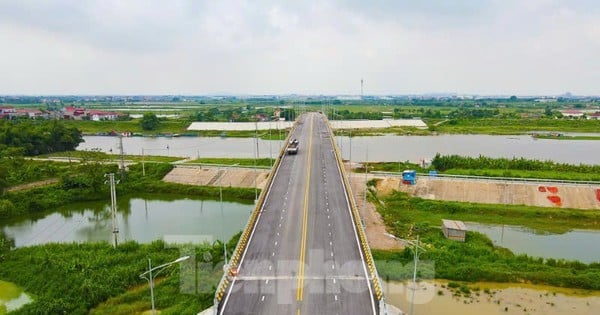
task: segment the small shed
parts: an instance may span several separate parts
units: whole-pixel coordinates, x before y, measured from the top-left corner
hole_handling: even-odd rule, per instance
[[[462,221],[442,219],[442,228],[444,235],[446,238],[463,242],[465,241],[466,233],[467,229],[465,225]]]
[[[402,172],[402,183],[405,184],[411,185],[415,185],[416,181],[416,171],[412,170],[406,170]]]

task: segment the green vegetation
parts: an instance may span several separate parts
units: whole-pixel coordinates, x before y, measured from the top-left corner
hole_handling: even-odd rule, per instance
[[[141,125],[141,119],[133,119],[128,121],[101,121],[79,120],[70,120],[63,122],[68,126],[76,128],[85,134],[110,134],[114,132],[118,133],[123,132],[129,132],[141,134],[146,132]],[[186,119],[160,119],[160,124],[155,129],[148,133],[153,135],[162,134],[187,134],[187,128],[191,122]]]
[[[236,164],[240,166],[255,166],[255,159],[233,158],[201,158],[186,162],[186,163],[201,164],[206,164],[229,165],[234,165]],[[265,167],[271,167],[273,160],[269,158],[261,158],[256,160],[256,166]]]
[[[95,161],[116,161],[120,160],[120,156],[116,154],[109,154],[102,152],[93,150],[91,151],[71,151],[56,153],[44,154],[37,157],[40,158],[53,158],[70,159],[86,161],[94,160]],[[143,156],[139,155],[124,155],[124,160],[130,162],[140,162],[143,160],[146,162],[157,162],[168,163],[178,161],[182,159],[181,157],[147,155]]]
[[[115,249],[107,243],[63,244],[48,244],[41,246],[26,247],[3,252],[0,261],[0,278],[16,283],[24,290],[34,296],[35,300],[10,314],[86,314],[92,310],[91,314],[129,314],[150,310],[150,296],[147,281],[139,278],[139,275],[147,270],[148,258],[152,259],[153,266],[171,261],[182,255],[194,255],[190,261],[182,263],[182,269],[175,267],[165,269],[157,279],[155,286],[156,307],[163,314],[196,314],[201,310],[212,305],[215,288],[222,274],[222,243],[206,244],[181,249],[182,253],[159,240],[150,244],[141,244],[129,242],[120,245]],[[239,235],[228,242],[228,248],[234,248]]]
[[[421,259],[435,262],[435,277],[453,280],[466,281],[521,282],[542,283],[557,286],[599,290],[600,286],[600,263],[584,264],[576,261],[536,258],[525,255],[516,255],[506,249],[494,246],[490,239],[478,232],[468,232],[466,243],[449,240],[444,237],[440,228],[441,218],[488,223],[521,225],[542,231],[563,232],[575,228],[600,229],[600,213],[581,210],[478,204],[437,201],[412,198],[405,193],[395,192],[391,195],[384,197],[376,202],[385,222],[394,234],[402,238],[413,238],[417,232],[428,250],[421,255]],[[410,278],[410,272],[406,265],[413,261],[410,249],[397,252],[373,250],[380,275],[386,278],[397,280]],[[375,194],[371,194],[371,198],[378,198]]]
[[[59,121],[52,121],[16,120],[14,121],[0,120],[0,158],[9,158],[18,155],[32,156],[52,152],[57,152],[69,150],[74,150],[83,140],[80,133],[77,129],[70,127]]]
[[[600,180],[600,166],[596,165],[587,165],[583,164],[577,165],[558,163],[551,161],[532,160],[521,158],[492,158],[481,156],[476,158],[453,155],[443,155],[437,154],[432,161],[432,168],[437,170],[446,174],[488,176],[514,177],[527,178],[541,178],[571,180],[596,181]]]
[[[531,132],[540,131],[573,132],[598,132],[600,129],[600,120],[583,120],[553,119],[541,118],[537,119],[519,118],[487,118],[477,119],[473,118],[471,119],[451,119],[435,127],[429,129],[438,133],[461,134],[489,134],[506,135],[523,134]]]
[[[105,182],[104,173],[118,173],[117,165],[111,164],[103,164],[95,162],[72,164],[70,169],[61,176],[59,183],[27,190],[10,192],[5,193],[0,202],[0,220],[22,215],[42,212],[63,205],[76,202],[107,199],[109,195],[109,189]],[[142,166],[138,164],[132,165],[117,187],[117,194],[122,195],[142,192],[147,193],[159,192],[164,193],[176,193],[215,198],[219,198],[219,188],[210,186],[194,186],[164,182],[160,180],[172,169],[173,165],[162,163],[150,163],[145,165],[146,176],[142,176]],[[255,195],[254,189],[228,187],[223,189],[224,197],[229,200],[253,200]]]
[[[160,123],[159,119],[158,118],[155,113],[147,112],[149,113],[144,113],[140,123],[143,130],[150,131],[157,129]]]

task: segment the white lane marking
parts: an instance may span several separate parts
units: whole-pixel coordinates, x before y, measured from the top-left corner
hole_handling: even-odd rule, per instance
[[[338,295],[335,295],[335,301],[338,301]],[[264,299],[264,296],[263,297]]]
[[[335,269],[335,265],[332,264],[332,269],[334,270]]]
[[[254,233],[262,216],[262,211],[264,207],[264,203],[258,214],[257,219],[248,239],[247,245],[244,250],[241,257],[238,270],[241,269],[244,260],[250,244],[253,238]],[[275,178],[276,178],[284,159],[286,159],[285,155],[281,160],[278,166],[273,175],[273,179],[270,184],[264,199],[268,201],[272,187],[275,182]],[[230,286],[224,301],[223,302],[223,306],[219,314],[222,315],[227,305],[228,300],[230,296],[234,286],[235,286],[236,278],[234,278]]]
[[[278,244],[277,240],[276,242],[275,240],[275,246],[279,245]]]
[[[333,257],[334,255],[334,253],[332,251],[330,256]]]
[[[340,167],[339,163],[336,163],[338,171],[340,181],[345,192],[344,196],[346,200],[347,208],[349,216],[353,229],[357,247],[360,255],[366,282],[368,287],[372,305],[372,313],[376,315],[375,302],[373,292],[370,281],[365,260],[360,243],[357,232],[356,228],[357,228],[353,218],[353,214],[352,214],[350,202],[348,198],[348,192],[343,179],[342,175],[342,171]],[[333,146],[333,140],[332,143]]]
[[[265,282],[265,284],[268,284],[269,283],[269,279],[266,279]]]
[[[265,300],[265,296],[264,295],[261,297],[261,301],[264,301]],[[337,296],[336,295],[336,297],[337,297]],[[337,299],[336,298],[336,300],[337,300]]]
[[[272,256],[275,256],[275,254],[276,253],[272,252]]]
[[[336,280],[337,279],[333,278],[333,283],[336,284]]]
[[[330,240],[329,245],[332,246],[332,241],[331,242]]]
[[[272,268],[272,265],[269,265],[269,269],[271,272]]]
[[[327,214],[327,218],[330,219],[330,216],[328,215]]]
[[[329,222],[328,226],[331,227],[331,224]]]

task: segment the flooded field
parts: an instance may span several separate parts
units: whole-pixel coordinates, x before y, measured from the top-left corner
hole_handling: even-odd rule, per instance
[[[468,285],[470,292],[457,294],[460,289],[451,289],[447,287],[448,281],[429,281],[419,283],[414,297],[414,315],[443,314],[480,315],[520,314],[539,315],[595,315],[600,314],[600,291],[583,291],[575,289],[568,289],[537,285],[517,284],[485,283],[473,283]],[[411,306],[412,284],[390,281],[384,283],[386,302],[399,308],[408,314]]]

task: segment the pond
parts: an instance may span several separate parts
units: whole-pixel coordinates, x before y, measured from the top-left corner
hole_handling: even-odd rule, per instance
[[[32,301],[31,297],[28,295],[20,288],[16,285],[10,282],[0,280],[0,315],[2,315],[15,310],[28,303]]]
[[[585,315],[600,314],[600,297],[597,291],[593,292],[586,292],[574,289],[559,288],[539,285],[487,283],[468,283],[471,293],[467,298],[463,294],[459,297],[446,287],[448,281],[436,281],[420,281],[415,292],[414,315],[436,314],[487,315],[515,314],[544,315]],[[399,308],[408,314],[410,310],[410,303],[412,296],[412,284],[395,281],[387,281],[382,284],[387,303]]]
[[[229,239],[244,228],[254,205],[234,202],[223,202],[222,210],[219,201],[190,199],[183,196],[159,195],[153,194],[134,197],[119,197],[118,204],[117,224],[119,231],[119,242],[130,240],[146,243],[166,237],[197,237],[208,240]],[[109,202],[84,202],[59,208],[35,218],[28,218],[6,222],[0,222],[4,233],[15,241],[15,246],[19,247],[54,242],[87,242],[112,240],[112,220]]]
[[[480,155],[495,157],[522,157],[530,159],[551,160],[563,163],[580,164],[600,164],[600,141],[589,140],[565,141],[535,139],[529,136],[464,135],[408,136],[385,135],[379,136],[353,137],[351,141],[349,137],[343,136],[337,137],[337,142],[341,149],[344,159],[351,159],[358,162],[366,160],[368,150],[368,160],[385,162],[430,160],[437,154],[455,154],[476,157]],[[190,157],[218,157],[253,158],[256,147],[254,138],[187,137],[155,137],[129,137],[123,139],[124,150],[126,154],[142,155],[142,147],[146,155],[156,155]],[[85,142],[79,145],[78,150],[86,150],[97,148],[104,152],[117,154],[118,150],[118,137],[84,136]],[[262,158],[276,156],[284,141],[258,139],[258,156]],[[353,149],[350,157],[350,145]]]
[[[590,230],[574,230],[562,234],[540,233],[536,233],[536,231],[520,226],[500,225],[465,222],[468,230],[482,233],[489,237],[495,245],[507,248],[516,254],[525,254],[535,257],[539,257],[572,260],[577,260],[585,263],[600,262],[600,231]]]

